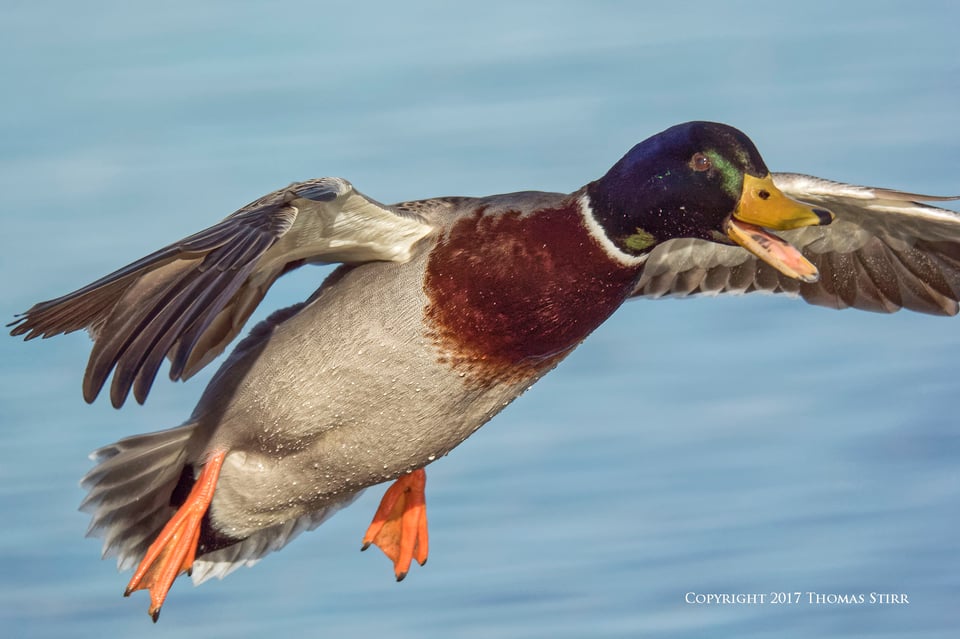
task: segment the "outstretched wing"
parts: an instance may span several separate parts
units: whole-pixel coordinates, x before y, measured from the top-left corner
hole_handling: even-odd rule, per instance
[[[956,200],[960,197],[937,197],[840,183],[798,174],[773,174],[776,186],[792,198],[831,210],[837,217],[829,226],[815,226],[779,233],[820,270],[820,281],[805,284],[782,275],[741,248],[697,240],[684,239],[668,241],[651,251],[633,295],[649,297],[755,292],[783,293],[801,297],[809,303],[840,309],[849,307],[888,313],[904,308],[929,314],[954,315],[960,310],[960,214],[921,202]]]
[[[170,379],[186,379],[219,354],[236,335],[277,277],[305,263],[359,262],[385,260],[402,262],[410,259],[414,244],[433,230],[421,217],[376,203],[355,190],[349,182],[338,178],[320,178],[291,185],[260,198],[213,226],[159,250],[66,296],[37,304],[13,321],[11,334],[33,339],[87,328],[95,342],[83,380],[84,399],[92,403],[115,368],[110,393],[113,406],[121,407],[132,387],[136,400],[143,404],[165,356],[171,359]]]

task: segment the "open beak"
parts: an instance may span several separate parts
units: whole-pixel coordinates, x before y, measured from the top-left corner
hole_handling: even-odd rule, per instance
[[[802,255],[799,250],[766,229],[787,230],[808,226],[829,224],[835,218],[832,213],[824,209],[814,208],[787,197],[775,186],[770,175],[760,178],[746,174],[744,178],[743,188],[738,206],[726,223],[724,229],[729,238],[768,264],[789,277],[810,283],[819,280],[818,269]]]

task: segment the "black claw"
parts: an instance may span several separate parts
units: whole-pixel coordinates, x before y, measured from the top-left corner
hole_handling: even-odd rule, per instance
[[[151,617],[153,621],[153,623],[157,623],[160,614],[160,610],[158,608],[157,610],[151,613],[150,614]]]
[[[123,594],[124,597],[129,597],[132,593],[133,592],[130,588],[126,588]]]
[[[367,542],[363,544],[360,550],[362,551],[366,551],[370,546],[372,542]]]
[[[403,581],[406,576],[407,576],[407,572],[403,572],[396,575],[396,581],[399,582]]]
[[[420,566],[425,566],[427,562],[427,560],[426,558],[421,562],[418,561],[418,562]]]

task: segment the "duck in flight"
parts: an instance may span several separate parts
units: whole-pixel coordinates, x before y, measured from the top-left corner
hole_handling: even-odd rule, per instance
[[[560,362],[623,303],[632,298],[763,291],[797,296],[812,304],[886,312],[904,309],[954,316],[960,297],[960,214],[920,202],[951,199],[849,185],[797,174],[770,173],[753,143],[740,131],[718,123],[692,122],[672,127],[636,145],[603,176],[570,194],[526,192],[480,197],[443,197],[384,206],[340,178],[320,178],[292,184],[251,203],[220,222],[134,262],[68,295],[36,304],[12,323],[12,334],[31,339],[86,329],[95,342],[83,380],[83,396],[92,403],[110,378],[109,399],[119,409],[130,393],[143,404],[165,358],[170,361],[170,379],[186,380],[226,349],[276,279],[303,264],[341,263],[308,300],[275,312],[251,330],[216,372],[189,418],[179,427],[124,439],[94,452],[95,466],[83,480],[92,533],[104,537],[104,551],[135,571],[125,593],[147,588],[154,622],[175,578],[186,571],[196,583],[250,564],[316,526],[374,484],[391,481],[362,543],[378,545],[393,562],[397,580],[405,577],[414,559],[424,564],[428,553],[424,466],[453,449]]]

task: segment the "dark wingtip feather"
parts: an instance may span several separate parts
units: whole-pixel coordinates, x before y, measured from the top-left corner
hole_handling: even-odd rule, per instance
[[[23,325],[27,320],[28,313],[25,312],[14,315],[14,320],[6,324],[4,327],[11,328],[10,335],[13,336],[18,336],[24,333],[29,329]],[[32,339],[28,335],[25,340]]]

